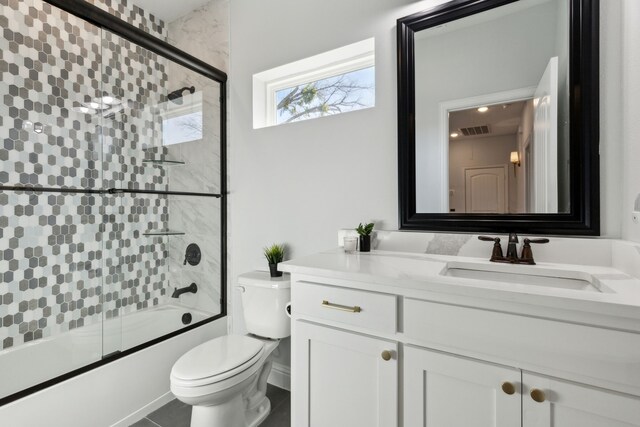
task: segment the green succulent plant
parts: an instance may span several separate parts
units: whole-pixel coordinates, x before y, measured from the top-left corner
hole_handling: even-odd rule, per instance
[[[269,264],[278,264],[284,260],[285,252],[285,244],[272,244],[272,245],[264,248],[263,251],[264,255],[267,260]]]
[[[364,224],[364,226],[361,222],[356,229],[357,233],[362,236],[366,236],[370,235],[373,230],[374,226],[374,223],[368,223]]]

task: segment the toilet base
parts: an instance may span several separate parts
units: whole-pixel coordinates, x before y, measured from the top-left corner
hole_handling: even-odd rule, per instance
[[[268,416],[271,409],[271,405],[269,399],[265,396],[262,401],[255,409],[247,410],[246,405],[242,396],[238,395],[229,401],[222,404],[211,406],[193,406],[190,427],[258,427]]]
[[[180,384],[171,383],[171,390],[179,400],[192,406],[191,427],[257,427],[267,418],[271,410],[270,400],[266,396],[267,382],[272,366],[272,361],[268,358],[280,342],[263,338],[265,349],[262,359],[256,363],[257,372],[244,371],[249,375],[239,382],[224,380],[218,383],[196,387]]]

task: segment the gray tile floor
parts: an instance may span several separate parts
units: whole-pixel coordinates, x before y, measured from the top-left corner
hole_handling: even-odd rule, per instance
[[[157,410],[149,414],[143,419],[130,426],[131,427],[189,427],[191,416],[191,407],[175,399]],[[290,392],[268,384],[267,395],[271,402],[271,412],[267,419],[259,427],[290,427]]]

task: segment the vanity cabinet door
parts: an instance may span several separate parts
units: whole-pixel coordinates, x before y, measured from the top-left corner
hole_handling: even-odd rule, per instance
[[[640,398],[579,384],[567,382],[552,378],[524,372],[523,377],[523,427],[640,427]]]
[[[455,427],[516,427],[521,425],[521,370],[464,358],[429,350],[407,346],[404,351],[404,425],[408,427],[412,426]]]
[[[295,321],[293,327],[292,369],[293,373],[292,406],[292,427],[397,427],[398,374],[397,343],[381,339],[299,321]]]

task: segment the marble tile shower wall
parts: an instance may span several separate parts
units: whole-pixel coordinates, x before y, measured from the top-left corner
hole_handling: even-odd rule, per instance
[[[0,75],[0,184],[82,188],[136,187],[150,189],[166,189],[167,179],[162,168],[146,167],[142,160],[155,151],[154,142],[160,125],[147,106],[156,98],[167,81],[165,60],[38,0],[0,0]],[[167,245],[164,239],[143,236],[144,231],[168,227],[168,201],[160,196],[138,197],[91,194],[52,194],[28,192],[0,192],[0,350],[100,321],[104,311],[107,318],[161,303],[167,299]],[[96,5],[160,37],[166,37],[165,24],[125,1],[93,0]],[[125,108],[110,114],[88,114],[80,107],[105,92],[121,99]]]
[[[219,212],[220,201],[211,199],[182,197],[171,199],[169,207],[170,228],[182,231],[186,234],[170,240],[170,281],[183,286],[196,282],[202,291],[200,295],[185,294],[180,298],[183,304],[208,311],[213,307],[219,307],[220,287],[211,279],[220,277],[220,241],[209,236],[220,236],[220,216],[212,213]],[[169,146],[169,156],[185,161],[189,167],[172,168],[170,178],[172,184],[184,188],[197,188],[205,192],[220,193],[220,102],[220,85],[170,62],[168,66],[169,83],[171,87],[195,87],[197,91],[202,93],[203,127],[203,139]],[[228,0],[212,0],[199,8],[167,24],[167,38],[169,43],[224,71],[228,70],[229,47],[228,26]],[[184,260],[180,258],[189,243],[196,243],[202,248],[203,258],[200,265],[186,269],[179,268]]]

